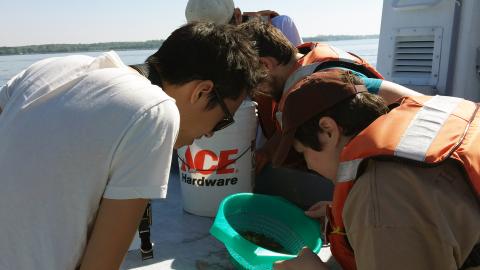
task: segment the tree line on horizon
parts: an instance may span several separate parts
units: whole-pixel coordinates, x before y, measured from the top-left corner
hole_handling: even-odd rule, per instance
[[[55,53],[89,52],[100,51],[119,50],[135,50],[158,49],[162,44],[164,40],[149,40],[142,42],[109,42],[103,43],[81,44],[54,44],[34,45],[10,47],[0,47],[0,55],[15,55],[32,54]],[[304,37],[303,42],[324,41],[348,40],[359,39],[365,39],[378,38],[378,35],[320,35],[313,37]]]
[[[158,49],[162,44],[164,40],[151,40],[143,42],[109,42],[103,43],[81,44],[55,44],[33,45],[13,47],[0,47],[0,55],[16,55],[31,54],[54,53],[88,52],[102,51],[117,50],[117,51],[124,50]]]

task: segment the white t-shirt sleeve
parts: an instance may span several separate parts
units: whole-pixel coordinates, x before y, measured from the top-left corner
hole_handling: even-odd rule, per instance
[[[37,70],[43,66],[59,58],[56,57],[49,58],[43,59],[32,64],[28,67],[17,74],[8,81],[4,86],[0,86],[0,109],[3,111],[11,97],[14,96],[14,91],[21,91],[25,90],[24,81],[27,73]]]
[[[115,199],[158,198],[165,198],[166,196],[173,148],[178,133],[180,120],[178,109],[173,100],[166,100],[148,110],[138,119],[131,126],[123,137],[115,152],[112,162],[110,178],[103,196],[104,198]]]
[[[294,46],[297,46],[303,43],[303,41],[294,22],[289,16],[284,15],[281,15],[274,17],[271,22],[274,26],[280,30]]]
[[[9,99],[9,95],[7,85],[5,85],[0,88],[0,112],[3,111],[5,106]]]
[[[11,91],[12,85],[14,85],[16,81],[23,77],[24,74],[26,70],[23,70],[23,71],[19,73],[12,78],[3,86],[1,86],[0,91],[0,109],[3,111],[12,94]]]

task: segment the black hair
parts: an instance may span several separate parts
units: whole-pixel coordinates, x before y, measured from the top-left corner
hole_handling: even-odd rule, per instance
[[[174,31],[163,43],[159,50],[147,59],[146,63],[158,73],[161,79],[160,85],[164,82],[179,85],[195,80],[211,80],[216,91],[220,94],[222,98],[237,99],[244,93],[252,95],[255,88],[266,76],[266,71],[260,64],[257,54],[248,38],[237,27],[230,25],[217,25],[207,22],[195,22],[183,26]],[[207,108],[212,109],[218,101],[212,90]]]

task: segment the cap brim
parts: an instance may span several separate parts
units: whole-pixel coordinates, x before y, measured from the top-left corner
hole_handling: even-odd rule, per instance
[[[285,162],[291,151],[292,151],[295,132],[295,128],[286,133],[283,133],[281,138],[277,149],[273,157],[272,162],[273,167],[280,167],[285,164]]]

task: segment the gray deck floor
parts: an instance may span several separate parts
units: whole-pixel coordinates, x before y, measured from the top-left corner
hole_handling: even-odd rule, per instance
[[[151,238],[154,245],[154,258],[142,262],[139,250],[129,250],[121,269],[146,269],[151,270],[155,269],[206,270],[234,269],[229,260],[228,254],[224,246],[212,236],[208,233],[214,218],[202,217],[183,212],[180,185],[178,174],[172,173],[170,177],[167,199],[163,200],[156,200],[152,201],[153,223],[151,230]],[[323,248],[319,255],[325,261],[329,260],[329,265],[333,263],[330,258],[331,256],[329,248]]]

